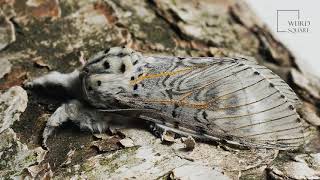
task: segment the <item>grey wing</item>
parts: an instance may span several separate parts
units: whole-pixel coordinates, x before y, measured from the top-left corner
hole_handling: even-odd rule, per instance
[[[158,58],[156,62],[148,65],[148,75],[135,82],[141,87],[133,92],[133,94],[123,94],[118,99],[125,104],[137,108],[154,109],[153,113],[146,113],[142,115],[143,118],[172,127],[180,131],[187,132],[196,136],[200,136],[224,139],[237,142],[249,146],[267,147],[283,149],[294,149],[300,146],[304,143],[305,135],[303,124],[296,111],[296,106],[300,103],[296,95],[286,83],[268,69],[250,60],[225,58],[220,59],[208,58],[187,58],[183,59],[173,58]]]

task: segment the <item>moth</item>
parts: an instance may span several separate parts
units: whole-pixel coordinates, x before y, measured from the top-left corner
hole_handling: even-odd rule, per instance
[[[26,86],[30,88],[39,86],[47,88],[55,86],[60,86],[73,95],[74,99],[60,106],[48,120],[43,134],[44,144],[57,126],[70,119],[81,127],[96,132],[103,132],[112,124],[128,123],[136,119],[150,122],[153,130],[170,131],[185,136],[191,135],[192,137],[206,140],[221,141],[246,147],[271,148],[286,150],[296,149],[304,144],[306,136],[305,127],[302,120],[296,111],[300,104],[298,97],[288,85],[282,79],[267,68],[258,64],[253,60],[242,58],[188,57],[145,56],[140,53],[124,47],[115,47],[98,53],[93,57],[80,69],[68,74],[53,72],[29,82]]]

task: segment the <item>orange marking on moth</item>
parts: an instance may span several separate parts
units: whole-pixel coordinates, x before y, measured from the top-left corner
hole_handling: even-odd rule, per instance
[[[144,102],[161,104],[165,104],[176,105],[184,107],[189,107],[197,109],[207,109],[209,108],[209,104],[207,102],[193,103],[188,102],[186,99],[187,98],[193,94],[193,92],[187,92],[189,93],[185,93],[179,100],[148,100],[143,100]],[[197,66],[195,67],[189,67],[182,69],[170,72],[162,72],[158,74],[153,74],[143,75],[136,79],[130,81],[130,84],[133,85],[142,81],[146,79],[150,79],[155,78],[166,76],[173,76],[182,73],[190,71],[199,68],[203,68],[208,66]],[[201,87],[200,88],[201,89],[207,87],[205,86]],[[198,88],[196,89],[197,91],[198,89]]]
[[[209,108],[209,104],[205,102],[195,103],[189,103],[188,101],[182,100],[184,101],[178,100],[144,100],[144,102],[160,104],[179,105],[177,106],[188,107],[189,107],[197,109],[207,109]]]
[[[194,68],[183,68],[185,69],[176,70],[178,71],[167,72],[163,72],[156,74],[151,74],[143,75],[138,78],[134,80],[131,80],[130,83],[132,85],[140,82],[146,79],[150,79],[155,78],[166,76],[172,76],[185,72],[190,71]]]
[[[188,92],[190,93],[186,93],[178,100],[182,101],[186,100],[185,99],[193,94],[193,92]]]

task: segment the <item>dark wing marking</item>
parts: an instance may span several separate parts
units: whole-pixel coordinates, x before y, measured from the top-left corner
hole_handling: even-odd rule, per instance
[[[279,76],[274,73],[269,69],[263,66],[262,66],[255,64],[251,64],[252,67],[256,69],[267,79],[278,89],[280,90],[282,94],[286,96],[286,97],[292,104],[296,106],[296,108],[300,106],[301,104],[301,102],[297,96],[294,92],[285,81],[280,78]]]

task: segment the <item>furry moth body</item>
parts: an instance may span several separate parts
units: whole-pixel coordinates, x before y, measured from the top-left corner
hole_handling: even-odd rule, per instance
[[[159,128],[166,128],[177,133],[210,140],[223,140],[233,144],[251,147],[286,149],[295,149],[301,146],[305,141],[305,129],[302,121],[296,111],[300,102],[293,90],[278,76],[264,66],[259,65],[254,61],[241,58],[214,58],[210,57],[190,58],[144,56],[127,48],[114,47],[98,54],[89,60],[81,70],[68,74],[62,74],[54,72],[39,78],[26,85],[30,87],[38,86],[59,85],[76,95],[75,99],[59,107],[49,119],[43,135],[45,141],[53,130],[63,122],[69,120],[75,121],[82,127],[101,132],[105,130],[111,122],[128,121],[132,117],[152,122]],[[117,117],[119,113],[128,117]]]

